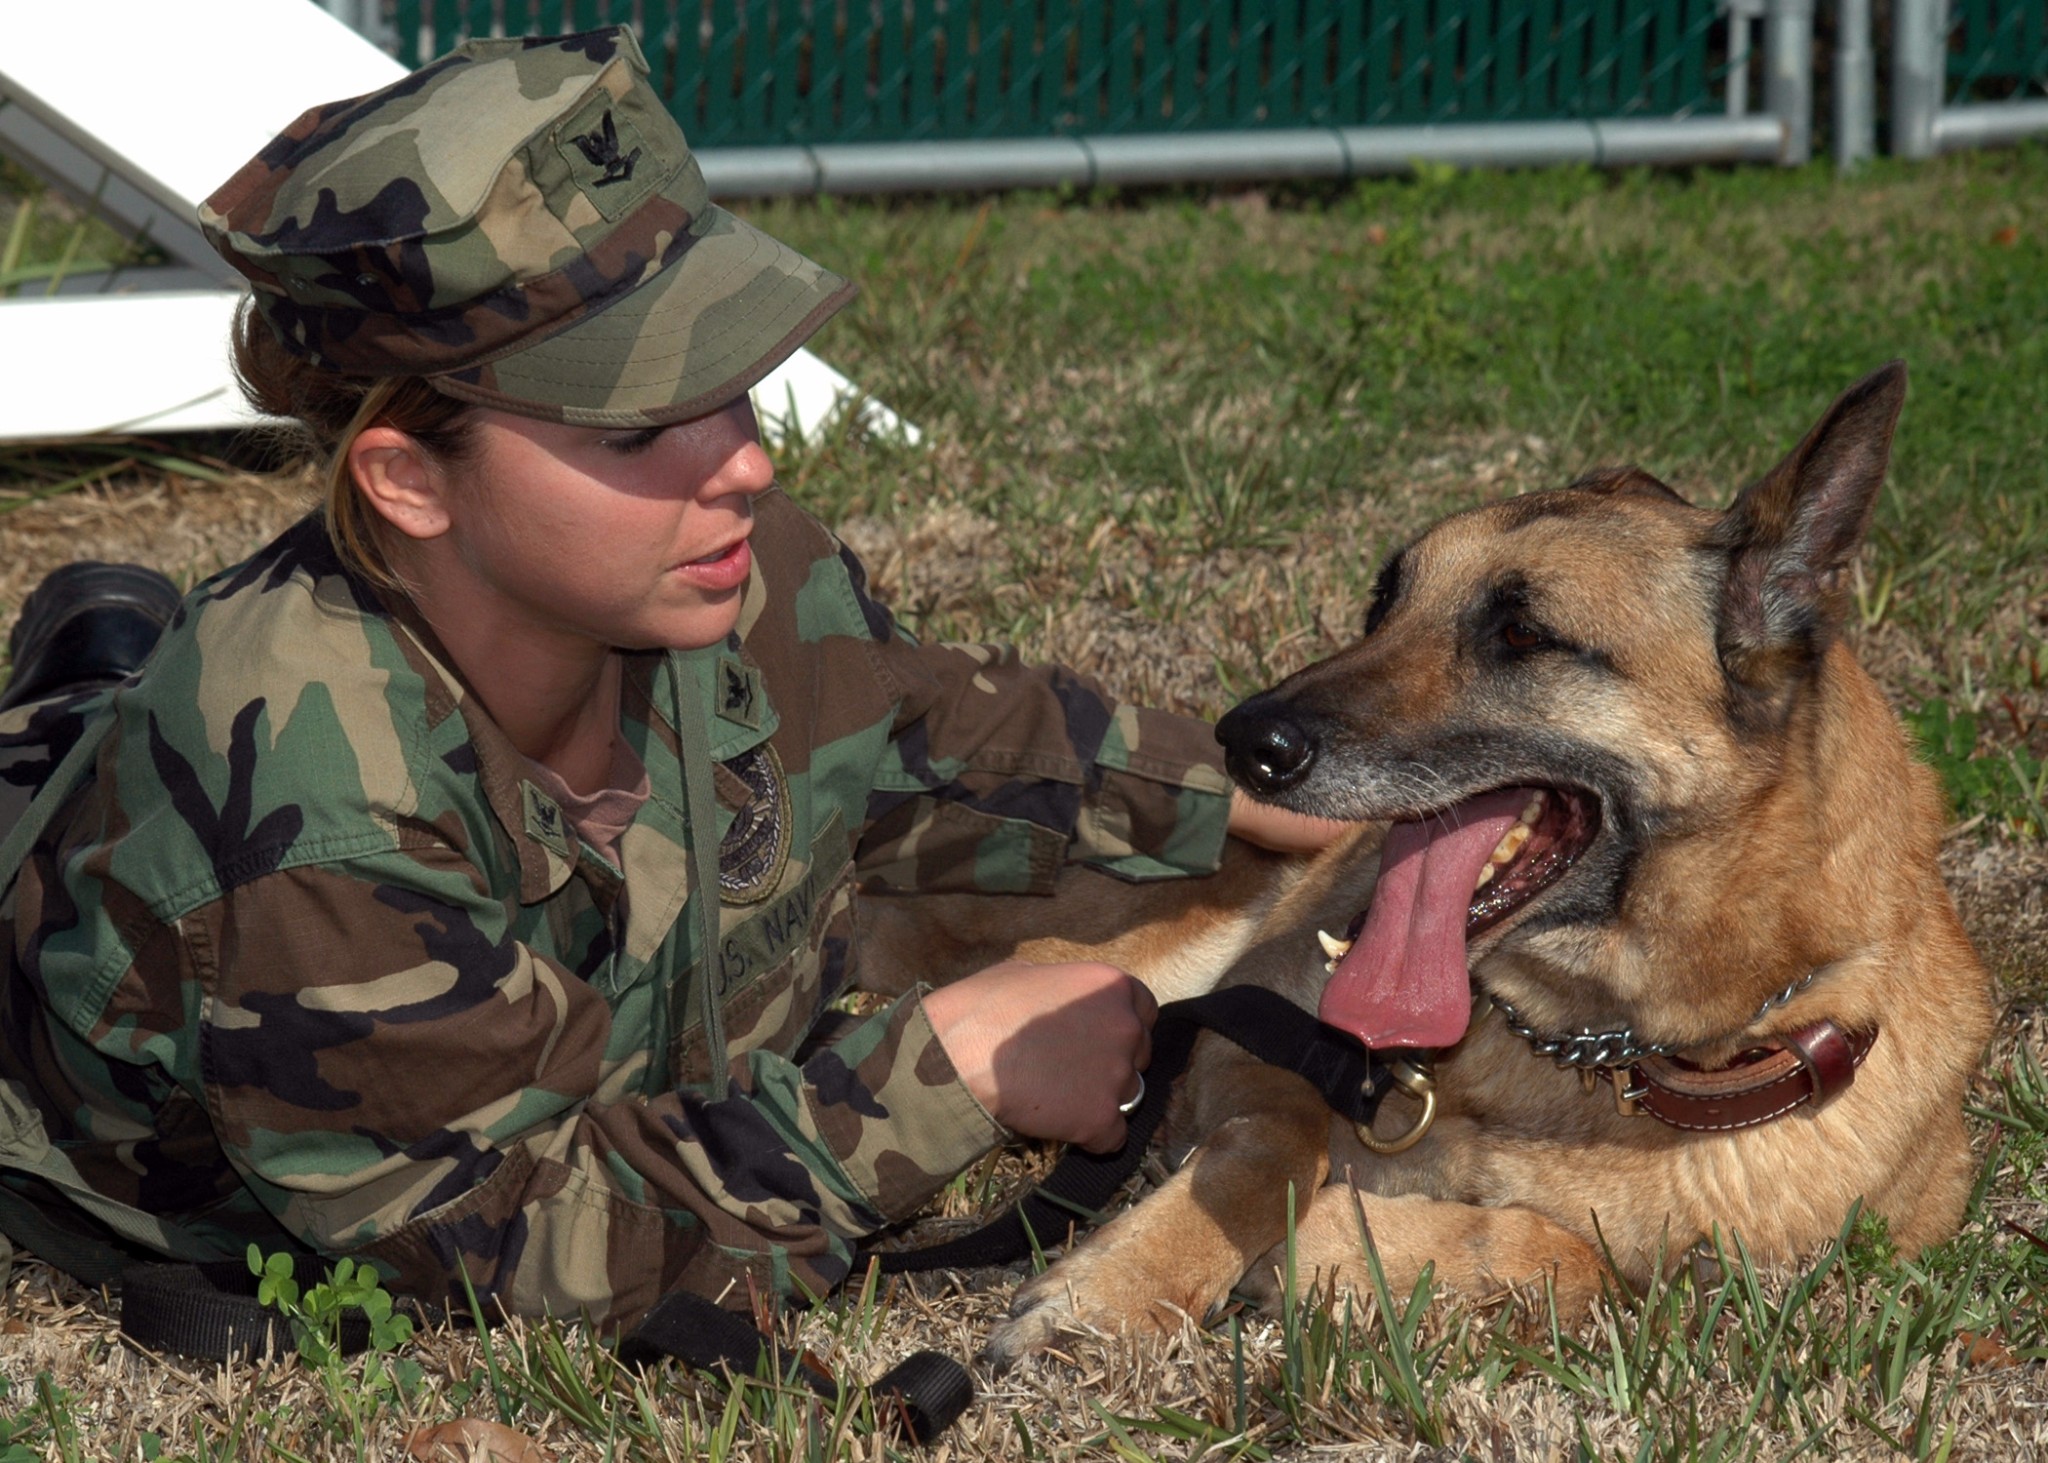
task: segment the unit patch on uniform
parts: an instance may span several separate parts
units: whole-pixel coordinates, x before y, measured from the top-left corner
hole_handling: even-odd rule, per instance
[[[763,901],[774,891],[786,867],[792,843],[792,824],[787,777],[773,746],[763,743],[726,761],[723,765],[746,784],[752,793],[719,843],[720,895],[726,905],[748,905]]]

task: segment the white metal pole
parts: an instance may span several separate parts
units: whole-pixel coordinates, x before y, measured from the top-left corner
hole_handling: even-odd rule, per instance
[[[1812,94],[1813,0],[1771,0],[1766,17],[1765,108],[1783,127],[1784,143],[1779,161],[1788,166],[1804,164],[1811,158]]]
[[[1847,170],[1875,153],[1875,59],[1871,41],[1871,0],[1838,0],[1836,45],[1832,73],[1834,95],[1833,142],[1837,166]]]
[[[1925,159],[1936,155],[1935,123],[1944,98],[1946,49],[1946,0],[1894,0],[1892,50],[1892,152],[1901,157]]]

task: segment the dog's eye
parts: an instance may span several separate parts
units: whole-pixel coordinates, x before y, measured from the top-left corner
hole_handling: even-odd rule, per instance
[[[1500,632],[1502,641],[1510,648],[1518,650],[1532,649],[1544,643],[1546,639],[1541,633],[1524,622],[1510,620],[1503,625]]]

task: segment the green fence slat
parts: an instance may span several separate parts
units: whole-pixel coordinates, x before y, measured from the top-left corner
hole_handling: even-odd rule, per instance
[[[1458,105],[1459,62],[1472,0],[1440,0],[1429,57],[1428,120],[1434,121],[1455,117]]]
[[[1212,57],[1220,52],[1227,60],[1227,96],[1221,116],[1216,119],[1219,125],[1241,128],[1258,125],[1271,20],[1266,7],[1257,0],[1241,0],[1231,20],[1231,28],[1222,37],[1212,38]]]
[[[1300,22],[1300,59],[1299,122],[1306,125],[1327,125],[1334,119],[1335,109],[1333,105],[1337,80],[1335,57],[1339,16],[1337,7],[1329,0],[1306,0]]]
[[[1242,48],[1236,33],[1236,6],[1228,0],[1214,0],[1209,6],[1208,24],[1202,39],[1204,60],[1198,96],[1198,118],[1191,124],[1203,129],[1214,130],[1230,127],[1234,114],[1234,91],[1237,67],[1242,63]]]
[[[1988,32],[1985,20],[1988,7],[1984,0],[1952,0],[1948,8],[1951,36],[1960,40],[1960,48],[1944,48],[1946,71],[1949,85],[1944,97],[1945,103],[1951,103],[1963,96],[1971,84],[1970,77],[1981,65],[1988,40]]]
[[[409,69],[417,68],[426,59],[420,55],[420,35],[422,20],[419,0],[397,0],[393,20],[397,41],[397,58]]]
[[[841,0],[811,0],[809,20],[806,27],[809,49],[806,88],[810,135],[817,139],[863,138],[862,118],[847,103],[847,91],[860,89],[858,82],[848,83],[849,10],[864,8]]]
[[[1680,56],[1676,46],[1680,31],[1677,20],[1678,0],[1655,0],[1646,7],[1650,12],[1640,63],[1640,81],[1633,95],[1637,111],[1660,114],[1668,111],[1671,97],[1675,94],[1674,74]]]
[[[1366,120],[1370,98],[1367,84],[1370,73],[1370,58],[1363,4],[1331,0],[1335,21],[1331,43],[1331,78],[1327,121],[1338,125]]]
[[[1493,36],[1493,72],[1489,116],[1496,120],[1511,120],[1520,115],[1524,81],[1525,34],[1529,18],[1529,5],[1518,0],[1504,0],[1496,14]]]
[[[1556,52],[1557,90],[1553,105],[1560,114],[1574,118],[1587,116],[1593,113],[1584,80],[1592,44],[1593,6],[1603,0],[1561,0],[1559,42]]]
[[[1208,0],[1179,0],[1176,9],[1176,28],[1173,44],[1171,82],[1172,126],[1179,131],[1199,125],[1200,101],[1201,50],[1206,33],[1210,7]]]
[[[873,95],[867,108],[870,137],[897,137],[903,135],[903,106],[908,87],[908,45],[903,0],[882,0],[874,12],[866,62],[868,83]]]
[[[1298,5],[1283,0],[1269,8],[1261,44],[1263,77],[1253,76],[1252,114],[1258,121],[1271,125],[1299,126],[1304,119],[1302,84],[1303,59]]]
[[[1102,6],[1082,1],[1068,11],[1067,45],[1070,58],[1059,88],[1059,130],[1080,133],[1096,130],[1096,119],[1102,115]]]
[[[964,85],[962,135],[977,137],[991,136],[991,127],[1000,125],[999,90],[1004,37],[1001,12],[1006,9],[994,0],[953,0],[966,15],[970,52],[959,67]]]
[[[994,94],[994,104],[984,130],[1011,127],[1013,118],[1028,114],[1031,96],[1036,92],[1034,17],[1030,10],[1011,1],[1000,5],[1002,36],[1000,87]],[[998,7],[991,2],[983,14],[993,13]]]
[[[777,90],[778,74],[773,60],[779,0],[739,0],[738,8],[744,19],[738,38],[738,60],[745,66],[741,110],[749,130],[786,138],[792,136],[788,116],[781,110]]]
[[[1685,10],[1685,32],[1682,49],[1683,59],[1678,73],[1679,107],[1687,114],[1707,110],[1711,100],[1708,72],[1708,54],[1717,8],[1700,0],[1688,0]]]
[[[1142,64],[1143,30],[1143,5],[1132,0],[1118,0],[1106,6],[1102,39],[1103,107],[1098,125],[1105,132],[1126,132],[1144,130],[1147,124],[1139,109],[1139,69]]]
[[[1655,8],[1639,1],[1623,8],[1616,38],[1614,91],[1611,106],[1618,112],[1626,113],[1640,108],[1644,79],[1644,52],[1649,43],[1649,32],[1655,16]]]
[[[1522,74],[1523,116],[1553,115],[1564,110],[1558,98],[1559,82],[1560,23],[1557,0],[1534,0],[1529,9],[1526,38],[1526,58]]]
[[[910,8],[914,21],[909,40],[909,70],[910,84],[906,98],[903,136],[929,136],[935,131],[939,102],[939,69],[941,62],[942,19],[938,7],[929,0],[915,0]]]
[[[871,137],[873,120],[866,107],[866,39],[872,23],[872,8],[860,0],[811,0],[812,23],[811,85],[815,88],[822,79],[829,92],[829,123],[819,120],[818,109],[812,106],[813,136],[820,141]]]
[[[971,38],[973,27],[973,15],[969,5],[959,0],[949,0],[942,15],[936,16],[933,116],[942,135],[957,137],[970,135],[968,103],[972,84]]]
[[[1134,106],[1140,130],[1158,130],[1171,125],[1170,110],[1172,59],[1167,10],[1162,3],[1140,3],[1135,6],[1142,23],[1137,40],[1140,49],[1134,75]]]
[[[1598,115],[1605,111],[1604,90],[1611,82],[1612,0],[1567,0],[1567,10],[1582,9],[1583,14],[1577,18],[1576,45],[1571,55],[1576,67],[1575,84],[1572,102],[1575,113],[1580,116]]]
[[[461,25],[461,0],[432,0],[430,25],[432,32],[431,55],[422,59],[429,60],[446,53],[462,40]]]
[[[1364,60],[1354,115],[1364,124],[1382,123],[1398,114],[1400,103],[1400,36],[1404,17],[1394,4],[1384,3],[1373,6],[1371,22],[1363,38]]]
[[[840,130],[830,140],[873,137],[879,132],[878,97],[871,81],[876,67],[878,32],[884,19],[875,6],[852,0],[842,0],[837,21],[843,30],[838,45],[839,86],[837,100]]]
[[[1425,89],[1429,66],[1430,6],[1427,0],[1403,0],[1402,24],[1398,45],[1398,63],[1395,114],[1403,120],[1427,118],[1428,113],[1428,97]]]
[[[1053,133],[1068,133],[1075,130],[1067,109],[1067,71],[1074,63],[1074,17],[1070,8],[1053,0],[1047,0],[1038,9],[1038,84],[1031,97],[1031,125]]]
[[[1461,120],[1476,121],[1492,116],[1491,95],[1494,62],[1491,0],[1467,0],[1459,53],[1459,72],[1456,78],[1457,112]]]
[[[766,90],[766,109],[769,122],[790,136],[810,140],[801,111],[801,84],[805,42],[804,21],[799,0],[767,0],[759,7],[766,23],[760,31],[750,31],[747,50],[751,59],[758,47],[770,74]]]

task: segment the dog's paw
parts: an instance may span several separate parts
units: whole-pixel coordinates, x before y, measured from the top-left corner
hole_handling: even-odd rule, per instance
[[[1107,1231],[1020,1287],[1013,1299],[1008,1318],[993,1329],[983,1354],[999,1368],[1049,1348],[1061,1333],[1082,1330],[1113,1334],[1175,1332],[1189,1317],[1199,1320],[1211,1301],[1204,1286],[1172,1268],[1145,1263],[1129,1247],[1103,1242]]]
[[[1000,1370],[1049,1348],[1061,1332],[1074,1329],[1080,1324],[1071,1293],[1064,1284],[1047,1284],[1058,1279],[1058,1269],[1045,1272],[1020,1288],[1011,1305],[1008,1316],[993,1328],[983,1348],[983,1357]]]

